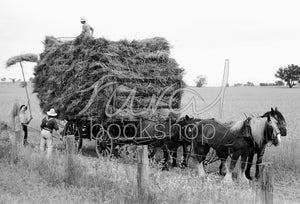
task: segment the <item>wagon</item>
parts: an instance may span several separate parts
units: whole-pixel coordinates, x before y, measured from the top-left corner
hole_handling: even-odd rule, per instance
[[[183,85],[181,79],[167,78],[134,78],[114,77],[109,80],[114,83],[111,88],[111,96],[112,100],[110,102],[111,108],[110,113],[115,113],[119,110],[119,114],[109,114],[101,118],[97,117],[80,116],[71,118],[64,118],[67,122],[62,133],[63,136],[70,135],[74,135],[77,151],[81,150],[84,139],[94,140],[96,151],[98,156],[113,156],[116,152],[116,147],[126,144],[143,145],[148,145],[164,138],[169,130],[168,128],[161,130],[166,132],[165,136],[158,135],[156,131],[149,133],[142,132],[144,127],[145,129],[146,124],[152,123],[157,124],[161,121],[166,121],[169,115],[168,114],[174,110],[178,110],[180,106],[181,96],[182,93],[180,89]],[[150,83],[158,85],[163,81],[161,85],[166,87],[164,91],[159,95],[148,94],[150,92],[140,92],[132,94],[132,90],[122,89],[119,88],[124,82],[129,83],[138,82],[147,88]],[[130,107],[126,108],[132,111],[129,113],[123,110],[117,109],[116,100],[121,98],[125,100],[130,98],[133,102]],[[150,103],[148,107],[142,106],[138,104],[134,103],[134,97],[138,97],[149,98]],[[167,89],[172,86],[172,90]],[[143,114],[139,113],[143,109]],[[175,98],[178,100],[171,100]]]

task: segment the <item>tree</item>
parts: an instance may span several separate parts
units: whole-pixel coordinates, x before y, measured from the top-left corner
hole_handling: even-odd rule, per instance
[[[254,86],[254,83],[253,82],[249,82],[249,81],[245,84],[243,85],[246,86]]]
[[[24,88],[27,86],[27,82],[21,81],[20,84],[21,87]]]
[[[17,78],[11,78],[9,79],[13,82],[11,83],[15,83],[16,79]]]
[[[31,82],[33,82],[34,77],[30,77],[29,80]]]
[[[278,81],[275,81],[275,85],[278,86],[284,86],[284,82],[280,80],[276,80]]]
[[[243,85],[240,83],[236,83],[235,82],[234,87],[238,87]]]
[[[202,75],[198,76],[197,77],[195,80],[196,86],[198,87],[202,87],[207,84],[206,81],[206,77]]]
[[[297,80],[299,83],[300,79],[300,67],[297,65],[291,64],[286,67],[282,67],[276,72],[275,77],[279,78],[287,83],[287,85],[291,88],[295,85],[297,84]]]
[[[6,78],[1,78],[1,81],[4,82],[6,81]]]

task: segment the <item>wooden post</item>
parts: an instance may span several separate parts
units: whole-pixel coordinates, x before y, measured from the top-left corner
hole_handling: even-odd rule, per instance
[[[75,136],[73,135],[67,135],[66,138],[66,147],[67,155],[70,155],[75,154]]]
[[[267,162],[269,163],[262,163],[259,167],[260,173],[259,182],[258,186],[256,190],[256,203],[267,204],[273,204],[273,179],[274,181],[273,172],[273,163]]]
[[[11,151],[10,154],[10,162],[13,163],[17,163],[18,159],[19,152],[21,149],[23,136],[21,133],[21,124],[18,115],[13,115],[12,118],[12,126],[11,130],[9,134],[10,134]],[[13,108],[19,108],[18,105],[19,104],[15,104],[16,107]]]
[[[66,176],[65,181],[67,185],[73,185],[76,178],[75,179],[74,166],[74,162],[73,157],[75,153],[75,136],[73,135],[67,135],[66,138],[66,162],[65,166]]]
[[[142,147],[138,147],[137,158],[137,183],[138,191],[139,203],[145,203],[145,199],[147,198],[148,189],[149,185],[149,164],[148,153],[148,149],[147,145],[143,145]]]
[[[19,158],[19,153],[21,146],[21,135],[20,131],[16,131],[12,130],[9,134],[11,134],[10,136],[11,148],[10,161],[13,165],[13,163],[16,164]]]

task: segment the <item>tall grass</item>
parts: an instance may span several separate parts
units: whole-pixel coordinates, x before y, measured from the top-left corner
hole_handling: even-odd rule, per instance
[[[88,158],[78,155],[74,157],[74,163],[72,173],[72,185],[67,185],[66,176],[65,155],[61,152],[54,152],[52,159],[46,160],[44,155],[41,155],[37,149],[28,147],[22,150],[19,162],[15,165],[9,165],[7,151],[1,151],[0,167],[2,171],[0,178],[0,191],[2,196],[0,196],[0,202],[6,202],[10,203],[10,197],[21,203],[37,203],[41,202],[58,200],[52,196],[55,195],[61,199],[58,203],[138,203],[136,176],[136,166],[131,164],[125,164],[113,159],[101,158],[98,161],[93,158]],[[246,203],[251,202],[253,198],[253,192],[249,187],[236,184],[232,185],[224,184],[213,176],[203,180],[195,176],[193,171],[187,170],[182,174],[175,171],[167,172],[162,172],[151,167],[149,192],[148,196],[144,198],[145,203],[197,203],[202,202],[240,203],[241,200]],[[7,144],[1,143],[1,150],[8,148]],[[38,189],[42,192],[37,193]]]

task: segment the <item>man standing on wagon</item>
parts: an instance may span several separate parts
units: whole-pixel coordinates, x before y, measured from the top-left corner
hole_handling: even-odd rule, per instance
[[[52,143],[53,139],[52,136],[53,130],[54,130],[58,131],[59,129],[57,123],[55,119],[57,115],[58,114],[54,111],[56,110],[52,108],[51,110],[47,112],[47,116],[43,119],[40,128],[41,126],[41,134],[40,149],[43,153],[46,149],[47,151],[47,158],[51,158],[50,157],[52,154],[53,147]]]
[[[93,36],[94,29],[89,25],[86,23],[86,19],[85,17],[81,17],[80,21],[81,19],[82,29],[82,34],[84,35]]]

